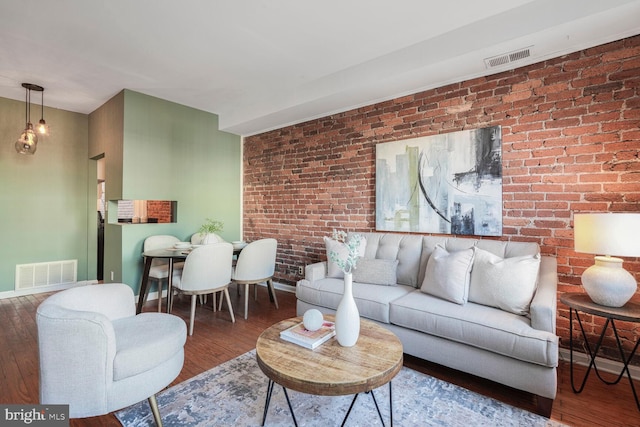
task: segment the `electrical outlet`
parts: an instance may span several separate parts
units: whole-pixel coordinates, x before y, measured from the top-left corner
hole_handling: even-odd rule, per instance
[[[304,273],[304,268],[303,266],[299,266],[298,269],[298,273],[299,275],[303,275]]]
[[[114,271],[111,271],[111,272],[110,276],[112,281],[114,280]]]

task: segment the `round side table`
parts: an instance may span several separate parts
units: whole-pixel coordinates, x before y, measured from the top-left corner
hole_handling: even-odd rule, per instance
[[[615,324],[616,320],[628,322],[640,323],[640,303],[629,302],[622,307],[608,307],[594,303],[587,294],[569,293],[561,295],[560,301],[569,307],[570,315],[570,371],[571,385],[574,393],[582,393],[592,368],[600,380],[608,385],[618,384],[626,372],[638,409],[640,410],[640,405],[631,374],[628,367],[638,347],[640,340],[636,342],[630,354],[626,356]],[[596,357],[610,324],[613,331],[623,365],[623,369],[614,381],[605,380],[599,371],[596,364]],[[586,373],[579,388],[574,386],[573,351],[573,317],[574,313],[582,334],[590,360]],[[587,339],[579,312],[593,315],[606,319],[599,338],[593,351]]]

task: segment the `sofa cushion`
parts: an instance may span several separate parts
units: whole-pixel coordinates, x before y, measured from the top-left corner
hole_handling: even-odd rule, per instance
[[[416,291],[390,302],[390,323],[473,346],[520,360],[554,368],[558,363],[558,339],[553,333],[533,329],[528,318],[494,308],[469,302],[463,306],[454,304],[419,291]]]
[[[396,259],[391,260],[383,259],[371,259],[360,257],[357,263],[356,268],[353,273],[353,280],[357,282],[381,285],[392,286],[396,285],[396,275],[398,263]]]
[[[394,300],[415,290],[415,288],[403,285],[393,286],[383,286],[354,282],[353,293],[359,312],[360,316],[385,323],[389,323],[389,303]],[[296,298],[310,304],[336,310],[342,298],[344,289],[344,279],[326,278],[311,282],[307,280],[300,280],[296,287]]]
[[[342,243],[325,236],[324,239],[326,248],[327,264],[327,276],[335,278],[344,278],[344,272],[335,262],[331,261],[331,252],[336,252],[341,259],[346,259],[348,252],[348,248]],[[359,252],[358,256],[365,256],[366,238],[363,237],[360,242]]]
[[[364,258],[387,259],[398,259],[396,284],[406,285],[418,288],[422,282],[419,279],[423,236],[419,235],[415,235],[394,233],[379,233],[372,232],[368,233],[362,233],[367,240]]]
[[[463,304],[467,303],[471,268],[473,263],[474,249],[466,249],[453,252],[449,252],[441,246],[437,246],[428,261],[424,280],[421,287],[422,292],[459,304]]]
[[[520,315],[527,315],[536,287],[540,263],[540,255],[532,255],[516,256],[508,258],[502,258],[480,248],[476,248],[469,290],[469,301],[502,309]]]
[[[479,239],[429,235],[423,237],[419,271],[419,275],[418,279],[419,283],[423,283],[427,263],[430,256],[438,245],[442,246],[449,252],[457,251],[474,247],[474,246],[492,253],[503,258],[507,258],[516,256],[533,255],[540,253],[540,249],[538,243],[528,242],[521,242],[503,241],[487,239]]]

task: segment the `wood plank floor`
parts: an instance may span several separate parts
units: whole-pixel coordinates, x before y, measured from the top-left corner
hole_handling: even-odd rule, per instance
[[[230,292],[236,315],[236,323],[232,324],[225,308],[220,312],[213,313],[210,308],[198,306],[196,313],[196,323],[193,336],[188,338],[185,350],[185,362],[183,370],[174,383],[179,383],[215,366],[238,356],[254,348],[256,339],[263,330],[275,322],[295,315],[295,294],[277,291],[280,309],[276,309],[269,301],[265,287],[258,287],[258,302],[250,299],[248,320],[243,319],[243,299],[233,288]],[[36,307],[50,294],[38,294],[21,297],[0,300],[0,373],[1,377],[0,403],[7,404],[38,403],[38,373],[37,332],[35,322]],[[561,362],[559,370],[559,387],[551,418],[575,426],[640,426],[640,412],[636,407],[631,389],[626,378],[614,386],[605,386],[592,374],[583,393],[576,395],[571,390],[568,362]],[[535,411],[536,403],[532,395],[407,356],[404,364],[410,367],[526,410]],[[71,421],[71,426],[119,426],[113,414]],[[189,305],[188,298],[175,300],[174,314],[188,320]],[[145,311],[153,311],[157,306],[154,300],[145,305]],[[585,370],[581,368],[577,375],[581,375]]]

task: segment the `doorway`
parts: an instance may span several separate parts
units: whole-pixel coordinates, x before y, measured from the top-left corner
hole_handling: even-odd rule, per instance
[[[106,198],[105,197],[105,168],[104,157],[97,160],[97,281],[103,281],[104,277],[104,230]]]

